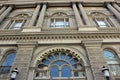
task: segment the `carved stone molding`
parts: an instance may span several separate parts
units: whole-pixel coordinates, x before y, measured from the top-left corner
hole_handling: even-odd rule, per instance
[[[81,42],[83,43],[82,44],[87,47],[101,47],[103,41],[101,40],[85,40]]]
[[[0,41],[4,41],[2,40],[6,41],[4,40],[9,41],[13,41],[11,40],[20,41],[25,40],[29,41],[40,40],[50,40],[48,39],[52,40],[59,39],[64,39],[64,40],[68,39],[72,39],[87,40],[97,40],[108,39],[112,39],[110,40],[115,39],[120,39],[120,34],[118,33],[114,34],[116,33],[112,34],[108,33],[88,33],[90,34],[84,33],[75,33],[71,34],[18,34],[14,35],[16,34],[12,35],[7,34],[9,35],[0,35]]]

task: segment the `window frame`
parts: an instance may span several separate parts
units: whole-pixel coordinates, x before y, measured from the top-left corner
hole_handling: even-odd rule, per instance
[[[50,68],[51,70],[52,66],[56,66],[57,67],[59,76],[57,77],[53,77],[53,79],[56,78],[65,78],[63,77],[62,76],[62,70],[64,67],[65,66],[69,67],[71,72],[71,77],[69,78],[74,78],[72,77],[76,78],[80,77],[78,78],[86,78],[85,73],[85,69],[83,65],[83,62],[78,60],[77,58],[72,55],[72,54],[63,53],[59,51],[58,52],[58,53],[51,54],[42,59],[42,60],[38,62],[38,66],[39,65],[41,64],[42,66],[42,64],[45,65],[45,68],[48,64],[48,67],[45,71],[44,69],[44,65],[43,68],[36,68],[37,70],[36,71],[41,74],[40,75],[40,76],[43,74],[41,73],[40,72],[44,72],[42,73],[46,72],[47,76],[46,75],[47,79],[50,73]],[[61,61],[66,62],[60,66],[56,63],[54,63],[58,61]],[[79,62],[82,66],[77,65],[77,68],[72,67],[76,64],[79,64]],[[79,76],[74,76],[74,71],[76,71],[77,72]],[[69,59],[67,59],[67,55],[68,57],[69,55],[73,56]],[[55,60],[50,59],[50,57],[48,56],[52,56],[54,59]],[[51,61],[49,63],[45,60]],[[71,62],[75,60],[75,63]],[[77,63],[76,60],[76,58],[77,59]],[[81,72],[81,76],[80,73],[79,72]],[[82,75],[83,73],[84,75],[85,76]],[[43,78],[41,77],[41,78],[39,77],[41,79]],[[65,54],[65,56],[63,55]],[[58,58],[59,56],[59,60]],[[44,64],[45,63],[47,64]]]
[[[15,16],[11,18],[11,19],[5,28],[6,29],[14,30],[18,30],[22,29],[23,25],[24,26],[28,19],[29,18],[27,14],[19,14]],[[22,25],[18,28],[14,28],[15,23],[21,21]]]
[[[12,24],[10,25],[9,29],[17,30],[21,29],[24,25],[26,21],[27,20],[12,20]],[[17,22],[21,22],[22,25],[21,26],[17,28],[15,27],[16,23]]]
[[[55,13],[51,18],[50,16],[50,21],[49,28],[70,28],[70,20],[68,16],[66,14],[59,12],[60,13]],[[58,19],[63,19],[63,21],[60,21],[64,23],[65,24],[61,27],[58,27],[56,26],[57,20],[60,20]],[[51,22],[53,21],[53,26],[51,26]],[[67,25],[67,23],[68,23],[68,24]]]
[[[0,69],[0,72],[1,75],[8,74],[10,73],[11,69],[14,64],[16,57],[16,51],[11,51],[7,52],[4,56],[6,56],[2,58]],[[13,62],[11,63],[14,63],[9,66],[4,66],[3,64],[6,60],[9,55],[10,55],[13,54],[15,55]],[[1,71],[1,70],[5,68],[8,68],[9,70],[9,71],[4,73],[2,72]]]
[[[110,71],[113,76],[120,76],[120,71],[119,73],[120,69],[120,61],[117,55],[113,50],[105,49],[104,52],[105,55],[105,51],[110,52],[110,54],[114,55],[115,58],[113,59],[109,59],[105,58],[107,56],[104,56],[104,57],[106,61],[107,65],[108,64]],[[110,68],[113,66],[117,66],[115,65],[119,66],[119,69],[113,72],[114,71]],[[107,63],[112,60],[112,61],[116,61],[118,63]],[[114,67],[114,69],[115,69],[115,68]]]
[[[91,12],[92,22],[100,28],[105,28],[112,27],[116,27],[112,21],[111,21],[110,17],[109,17],[106,15],[102,13],[98,12],[93,12],[92,14]],[[102,26],[98,24],[100,23],[96,22],[100,20],[103,21],[106,25],[105,26],[107,27],[100,27]],[[103,26],[104,26],[104,25],[103,24]]]

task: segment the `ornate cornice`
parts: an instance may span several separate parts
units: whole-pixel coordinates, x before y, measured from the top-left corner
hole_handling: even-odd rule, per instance
[[[13,30],[9,30],[3,31],[5,30],[0,30],[0,41],[23,41],[23,40],[28,41],[34,41],[38,40],[36,41],[43,40],[99,40],[110,39],[108,40],[116,39],[120,39],[120,31],[118,30],[113,31],[113,30],[110,31],[106,29],[107,30],[93,31],[86,31],[82,32],[82,31],[69,30],[63,31],[65,30],[61,31],[49,31],[35,32],[37,33],[33,32],[32,33],[26,32],[22,32],[18,30],[18,31]]]

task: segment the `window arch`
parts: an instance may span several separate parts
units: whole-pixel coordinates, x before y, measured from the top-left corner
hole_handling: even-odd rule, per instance
[[[7,26],[7,29],[12,29],[17,30],[22,28],[22,26],[24,26],[28,18],[28,15],[26,14],[20,14],[15,16],[14,16],[11,20]]]
[[[57,13],[56,13],[52,15],[50,24],[50,28],[69,28],[70,26],[69,21],[69,17],[65,14],[61,12]]]
[[[112,22],[108,16],[102,13],[98,12],[95,12],[91,13],[91,14],[93,21],[98,27],[103,28],[110,27],[114,27],[113,23]]]
[[[6,55],[4,60],[3,61],[2,65],[1,66],[0,72],[1,74],[5,74],[9,73],[11,68],[14,63],[14,62],[16,56],[16,52],[14,51],[12,51],[7,54],[9,55]]]
[[[105,49],[104,52],[104,57],[106,61],[110,68],[112,75],[116,75],[114,76],[119,75],[120,75],[120,63],[116,54],[111,50]]]
[[[38,75],[39,73],[39,76],[41,79],[45,76],[43,75],[46,74],[46,78],[47,77],[51,76],[53,79],[56,78],[60,77],[61,78],[71,78],[75,77],[74,78],[78,77],[81,78],[79,77],[85,78],[85,70],[82,60],[79,61],[78,59],[69,52],[63,51],[57,51],[53,52],[49,54],[44,58],[40,61],[38,61],[38,65],[36,70],[36,74]],[[38,77],[38,76],[35,76],[37,77]]]

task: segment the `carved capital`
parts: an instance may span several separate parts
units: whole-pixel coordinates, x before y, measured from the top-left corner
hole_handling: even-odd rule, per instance
[[[17,43],[18,47],[34,47],[38,46],[38,42],[36,41],[18,41]]]
[[[82,43],[84,46],[89,47],[101,47],[101,45],[103,41],[101,40],[83,40]]]

